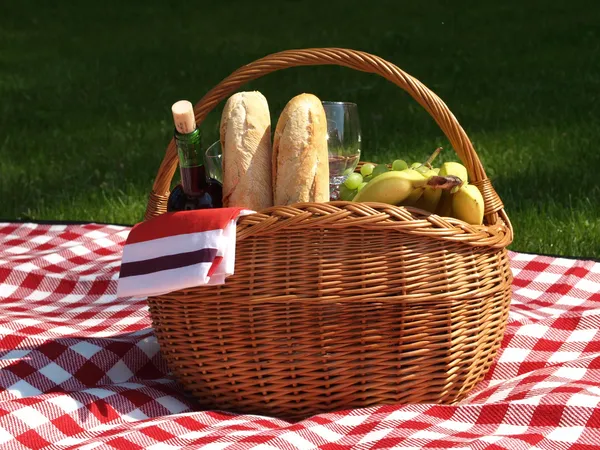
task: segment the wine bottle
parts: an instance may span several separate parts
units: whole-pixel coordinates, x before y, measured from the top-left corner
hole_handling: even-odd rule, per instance
[[[222,207],[222,186],[217,182],[207,177],[202,152],[200,131],[196,126],[192,103],[184,100],[172,104],[172,112],[175,125],[174,136],[178,156],[181,181],[181,188],[186,197],[186,201],[170,202],[171,208],[197,209]]]

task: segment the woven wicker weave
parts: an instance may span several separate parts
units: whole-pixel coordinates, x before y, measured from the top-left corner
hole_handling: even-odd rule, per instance
[[[508,313],[512,277],[505,248],[512,240],[512,226],[466,134],[443,102],[421,83],[387,61],[366,53],[343,49],[306,49],[276,53],[240,68],[207,93],[194,108],[198,124],[219,103],[249,81],[279,69],[307,65],[335,64],[380,75],[407,91],[434,118],[469,171],[470,180],[484,193],[486,213],[484,226],[470,226],[458,220],[436,216],[417,209],[374,203],[336,202],[275,207],[241,219],[238,224],[235,274],[221,287],[201,287],[149,298],[150,312],[162,352],[175,376],[198,400],[200,407],[299,419],[321,412],[389,403],[455,403],[464,397],[487,372],[501,341]],[[148,204],[146,219],[164,212],[177,160],[173,141],[160,167]]]

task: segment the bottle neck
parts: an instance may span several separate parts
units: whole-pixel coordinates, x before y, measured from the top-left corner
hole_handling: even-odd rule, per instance
[[[179,159],[179,163],[181,167],[185,168],[203,165],[204,164],[201,146],[201,135],[199,129],[195,129],[193,132],[185,134],[180,133],[175,129],[174,133],[175,143]]]
[[[177,143],[196,144],[200,144],[200,140],[201,136],[200,131],[197,127],[195,130],[190,133],[183,134],[174,129],[174,136]]]

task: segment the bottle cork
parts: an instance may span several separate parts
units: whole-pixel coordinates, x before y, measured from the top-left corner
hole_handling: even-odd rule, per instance
[[[188,134],[192,132],[196,129],[195,117],[194,116],[193,105],[188,100],[182,100],[178,101],[172,105],[172,112],[176,130],[181,134]]]

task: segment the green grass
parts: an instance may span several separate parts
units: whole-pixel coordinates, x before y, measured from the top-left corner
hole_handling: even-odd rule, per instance
[[[205,92],[238,67],[270,53],[291,48],[336,46],[366,50],[393,62],[435,91],[448,105],[467,132],[504,203],[516,231],[511,250],[600,258],[600,153],[596,146],[600,139],[600,7],[595,1],[549,2],[545,0],[515,1],[416,2],[288,1],[160,2],[161,7],[140,0],[92,2],[76,8],[65,2],[22,0],[0,8],[0,219],[77,220],[133,224],[142,218],[149,191],[172,132],[169,106],[181,97],[196,102]],[[289,98],[301,92],[312,92],[324,99],[342,99],[358,102],[363,130],[364,159],[381,162],[400,157],[410,160],[423,159],[439,144],[445,147],[441,160],[453,158],[444,135],[416,102],[399,89],[377,76],[335,67],[313,67],[277,72],[247,85],[244,89],[259,89],[268,97],[274,121]],[[202,126],[208,142],[216,138],[221,104]]]

